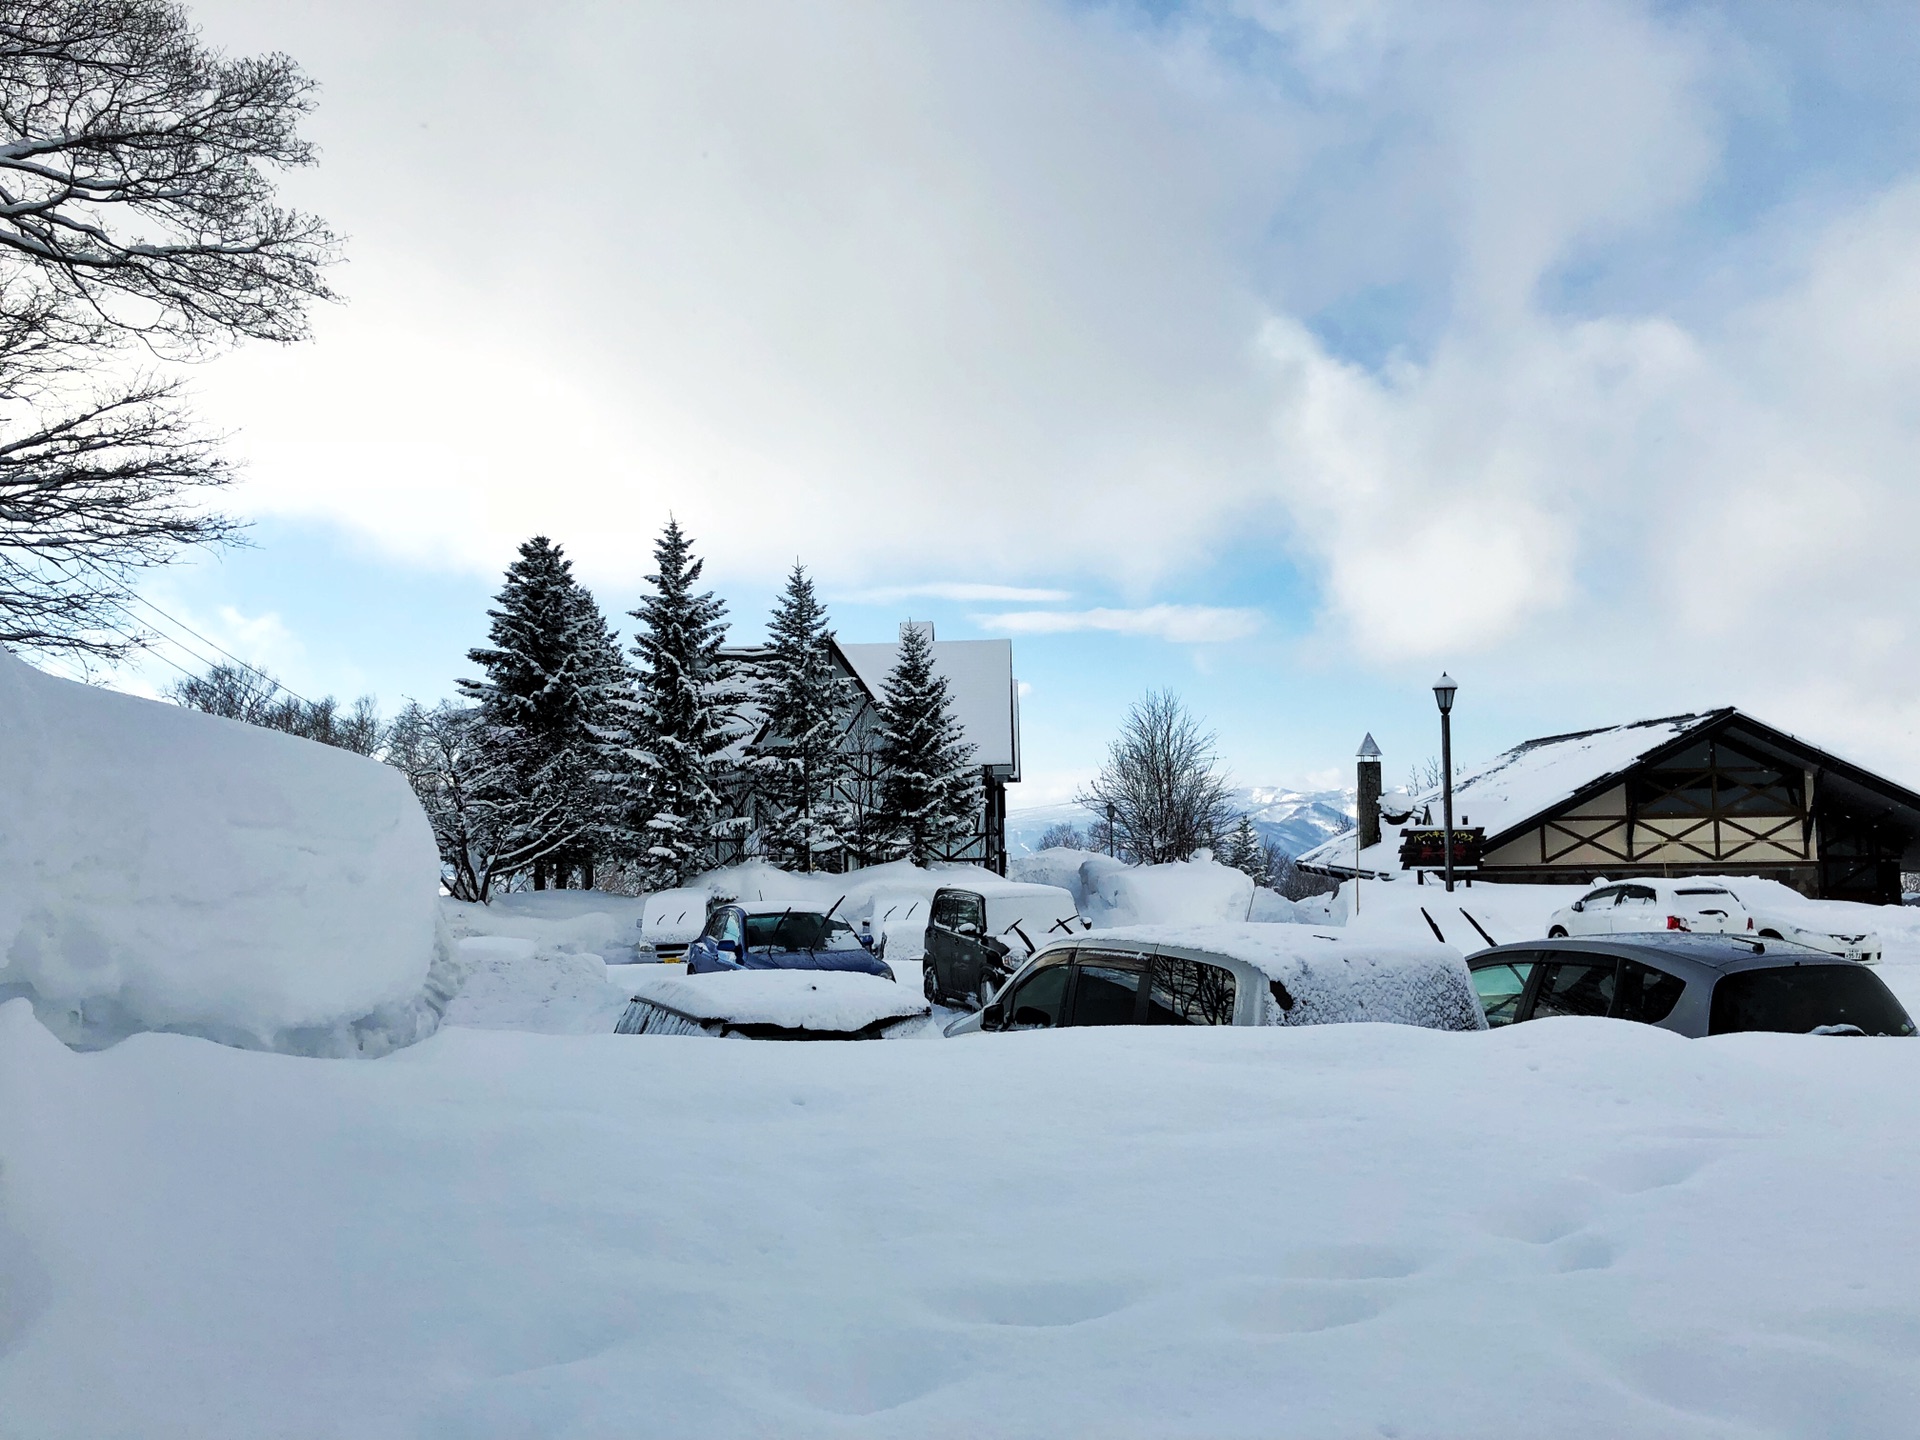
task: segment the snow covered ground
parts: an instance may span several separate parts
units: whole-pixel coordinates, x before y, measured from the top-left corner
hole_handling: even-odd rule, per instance
[[[303,1059],[149,1034],[96,1054],[67,1051],[15,1002],[0,1022],[0,1434],[61,1437],[1162,1436],[1910,1436],[1920,1407],[1920,1254],[1909,1216],[1920,1173],[1920,1045],[1759,1035],[1692,1043],[1649,1028],[1567,1019],[1472,1035],[1375,1026],[1236,1031],[1119,1030],[982,1036],[940,1043],[783,1044],[509,1033],[458,1028],[371,1064]]]

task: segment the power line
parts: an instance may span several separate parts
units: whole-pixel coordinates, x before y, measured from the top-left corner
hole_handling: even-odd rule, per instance
[[[302,703],[312,707],[316,704],[260,667],[238,656],[136,592],[85,555],[75,555],[75,559],[104,578],[122,596],[130,598],[197,639],[231,661]],[[111,626],[107,626],[141,649],[156,656],[191,678],[197,678],[148,645]],[[163,635],[162,638],[177,646],[209,669],[216,668],[216,664],[173,636]],[[111,601],[137,628],[141,622],[117,596]],[[77,582],[80,578],[58,566]]]

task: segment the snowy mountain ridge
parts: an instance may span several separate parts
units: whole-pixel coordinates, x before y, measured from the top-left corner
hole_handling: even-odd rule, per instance
[[[1295,857],[1352,827],[1354,794],[1350,788],[1307,792],[1271,785],[1236,788],[1230,792],[1232,812],[1249,814],[1259,834]],[[1010,809],[1007,818],[1008,853],[1018,856],[1038,850],[1041,837],[1050,826],[1063,822],[1085,831],[1095,818],[1089,810],[1070,801],[1046,806]]]

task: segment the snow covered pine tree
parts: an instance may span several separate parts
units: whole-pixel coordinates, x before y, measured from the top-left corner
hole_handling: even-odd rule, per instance
[[[520,867],[532,869],[534,888],[561,887],[577,868],[584,886],[590,888],[606,810],[602,777],[609,769],[606,734],[614,727],[612,690],[620,677],[608,674],[608,656],[618,662],[617,647],[590,594],[575,581],[560,547],[541,535],[523,543],[490,613],[492,648],[474,648],[467,657],[486,672],[485,680],[459,680],[459,690],[478,703],[481,745],[493,763],[481,767],[495,789],[486,797],[502,820],[500,847],[520,856]]]
[[[622,742],[622,780],[631,854],[645,889],[673,888],[713,862],[715,841],[732,823],[724,797],[724,752],[742,730],[737,711],[740,699],[732,667],[723,656],[725,605],[710,591],[694,593],[703,567],[676,521],[670,517],[654,548],[656,571],[646,578],[654,590],[631,614],[640,622],[632,648],[638,674]]]
[[[1228,833],[1222,840],[1218,857],[1223,864],[1240,870],[1249,876],[1257,886],[1270,885],[1272,879],[1268,863],[1267,848],[1254,826],[1250,816],[1242,813],[1234,830]]]
[[[769,655],[758,665],[754,690],[764,714],[767,735],[750,762],[773,814],[761,832],[770,859],[806,873],[844,849],[850,816],[837,788],[848,767],[842,745],[854,698],[852,683],[833,664],[826,613],[803,566],[796,562],[769,625]]]
[[[932,643],[924,627],[908,623],[904,628],[895,666],[884,684],[880,707],[880,755],[883,768],[880,809],[876,819],[890,854],[925,866],[939,851],[973,830],[981,803],[977,777],[970,763],[975,747],[963,742],[960,726],[951,714],[948,682],[932,668]]]

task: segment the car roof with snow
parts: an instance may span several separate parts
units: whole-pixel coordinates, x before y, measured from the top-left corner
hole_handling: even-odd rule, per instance
[[[1695,932],[1649,931],[1517,942],[1482,950],[1468,957],[1468,964],[1505,955],[1548,950],[1558,953],[1613,955],[1632,951],[1649,964],[1659,966],[1663,960],[1674,960],[1721,973],[1805,963],[1851,965],[1859,962],[1788,941],[1750,939],[1745,936]]]
[[[1113,948],[1202,961],[1226,960],[1279,987],[1274,992],[1289,1025],[1374,1020],[1444,1029],[1484,1027],[1463,957],[1455,947],[1435,941],[1357,938],[1335,931],[1293,924],[1248,922],[1128,926],[1088,932],[1042,945],[1035,958],[1072,945],[1085,949]]]

